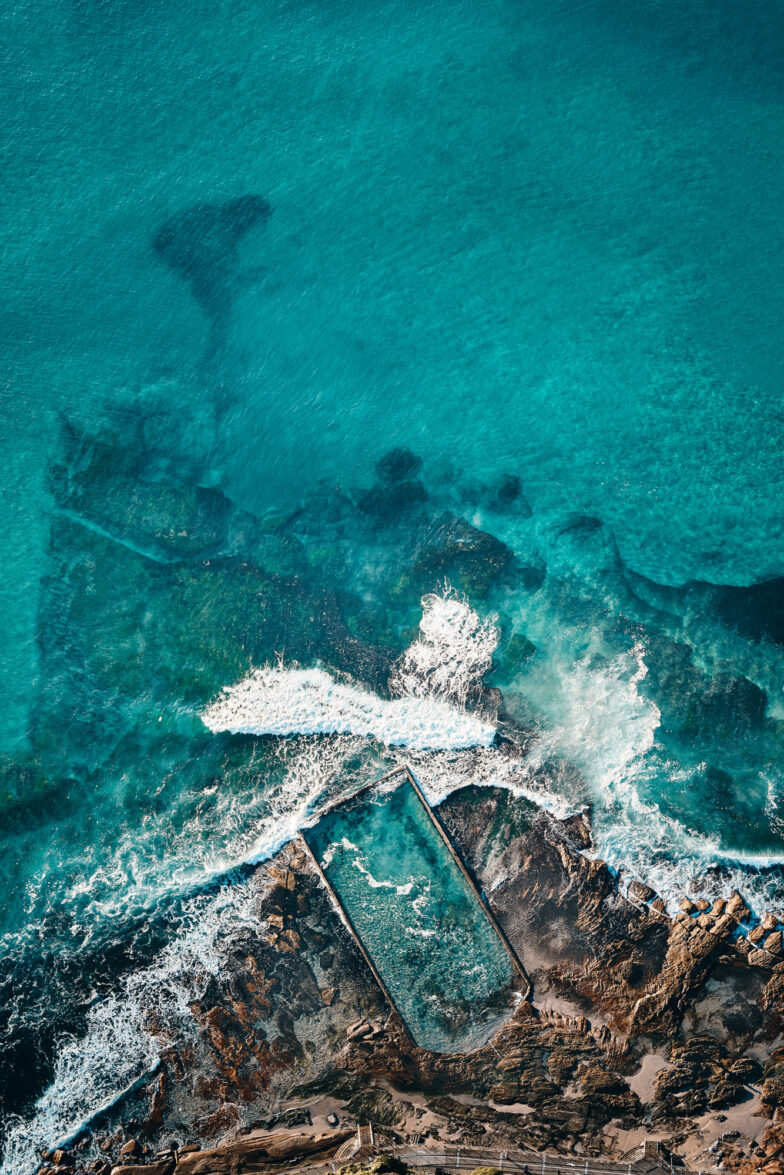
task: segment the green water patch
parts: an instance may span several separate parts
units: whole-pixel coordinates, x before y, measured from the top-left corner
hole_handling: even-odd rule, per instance
[[[516,976],[509,954],[413,786],[405,778],[396,786],[381,785],[328,812],[305,837],[417,1044],[441,1052],[463,1051],[483,1045],[511,1013]]]

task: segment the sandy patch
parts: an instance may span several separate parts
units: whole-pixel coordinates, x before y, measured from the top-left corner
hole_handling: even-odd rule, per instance
[[[650,1104],[654,1099],[655,1079],[659,1072],[670,1069],[673,1067],[663,1054],[653,1053],[645,1056],[642,1061],[640,1069],[630,1078],[626,1078],[631,1091],[635,1092],[643,1105]]]

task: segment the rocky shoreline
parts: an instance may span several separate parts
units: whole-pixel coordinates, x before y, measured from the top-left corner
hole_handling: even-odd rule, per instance
[[[493,1147],[621,1157],[645,1138],[658,1138],[695,1168],[779,1173],[784,1170],[784,963],[780,933],[771,917],[746,932],[747,911],[740,896],[710,904],[684,898],[681,911],[671,920],[654,894],[635,883],[625,896],[604,863],[590,858],[591,834],[586,816],[559,821],[506,791],[468,788],[449,796],[438,812],[534,981],[533,1001],[522,1000],[510,1020],[485,1047],[466,1054],[437,1054],[415,1047],[384,1000],[302,851],[293,842],[254,873],[259,932],[245,928],[227,948],[227,969],[192,1009],[198,1035],[188,1043],[167,1039],[165,1025],[149,1024],[161,1044],[161,1066],[154,1078],[66,1152],[44,1158],[40,1175],[68,1166],[97,1172],[117,1166],[152,1168],[148,1175],[168,1175],[166,1150],[176,1147],[183,1175],[235,1169],[212,1157],[216,1143],[270,1148],[252,1169],[317,1153],[329,1123],[315,1111],[330,1106],[345,1134],[366,1120],[390,1143],[418,1139]],[[292,1124],[307,1125],[294,1143]]]

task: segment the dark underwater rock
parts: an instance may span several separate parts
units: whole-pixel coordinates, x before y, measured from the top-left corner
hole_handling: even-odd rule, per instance
[[[661,711],[663,731],[678,732],[685,738],[699,735],[718,736],[737,730],[759,729],[764,725],[767,700],[766,692],[743,676],[719,671],[711,678],[694,664],[692,650],[689,645],[652,632],[645,632],[645,662],[649,673],[640,686],[644,692],[655,700]]]
[[[422,459],[406,447],[399,447],[389,451],[380,458],[375,467],[377,475],[381,481],[390,484],[411,480],[418,474],[422,466]]]
[[[489,503],[491,508],[499,512],[513,511],[523,517],[530,517],[532,513],[531,507],[524,495],[522,481],[518,475],[506,473],[502,476],[495,492]]]
[[[391,668],[398,655],[397,651],[387,646],[361,640],[350,631],[342,616],[336,592],[328,590],[324,593],[321,612],[322,624],[322,638],[326,646],[325,652],[336,668],[349,673],[378,692],[385,693]]]
[[[583,514],[575,513],[570,515],[564,523],[557,530],[558,537],[569,535],[581,537],[589,535],[600,529],[603,525],[602,520],[594,516]]]
[[[502,651],[498,653],[494,659],[494,666],[504,679],[508,679],[514,676],[536,653],[536,647],[525,634],[519,631],[514,631]]]
[[[765,639],[784,646],[784,577],[775,576],[747,586],[713,584],[703,580],[691,580],[680,586],[663,585],[633,570],[624,564],[616,549],[616,561],[626,586],[637,600],[648,607],[681,619],[688,611],[700,616],[715,617],[745,638],[755,642]]]
[[[154,251],[176,274],[188,283],[197,302],[212,316],[219,316],[225,312],[229,296],[229,283],[238,245],[251,229],[267,220],[271,213],[270,203],[260,195],[248,194],[219,202],[198,204],[169,218],[157,231],[152,242]]]
[[[77,496],[76,502],[80,513],[106,526],[109,531],[141,542],[148,541],[174,554],[194,556],[217,552],[226,536],[232,506],[219,489],[196,487],[181,487],[141,481],[115,481],[99,499],[93,494]]]
[[[755,728],[760,728],[764,722],[767,699],[765,691],[743,676],[720,673],[712,679],[708,691],[701,697],[701,708],[706,720],[729,726],[741,726]]]
[[[543,559],[539,558],[534,562],[520,562],[517,566],[517,573],[516,577],[519,584],[525,591],[536,591],[542,586],[547,574],[546,564]]]
[[[767,639],[784,646],[784,577],[776,577],[746,587],[730,586],[716,586],[714,596],[716,612],[723,621],[742,635],[754,641]]]
[[[172,554],[191,555],[215,551],[225,538],[233,506],[218,488],[166,483],[145,478],[144,450],[109,443],[77,432],[69,424],[63,428],[63,460],[50,470],[50,488],[60,506],[101,527],[118,539],[153,547]]]
[[[532,514],[532,509],[524,494],[522,481],[519,475],[507,472],[488,482],[471,479],[459,482],[453,490],[456,500],[461,504],[481,509],[487,509],[500,513],[512,513],[521,518],[529,518]]]
[[[484,595],[514,560],[513,552],[498,538],[473,526],[460,516],[444,513],[432,522],[419,545],[414,561],[415,570],[454,578],[468,594]]]
[[[360,496],[357,505],[362,512],[373,516],[380,521],[387,523],[393,522],[402,515],[423,504],[427,499],[428,495],[422,482],[418,480],[402,480],[372,487]]]

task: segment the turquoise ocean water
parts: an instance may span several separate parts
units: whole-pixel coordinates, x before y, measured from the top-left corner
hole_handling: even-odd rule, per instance
[[[784,537],[782,442],[784,5],[777,0],[535,2],[133,3],[129,0],[56,0],[3,6],[2,393],[0,431],[4,573],[0,587],[3,779],[0,788],[1,1095],[8,1171],[27,1171],[35,1144],[66,1136],[93,1107],[78,1100],[115,1006],[128,1010],[199,904],[203,923],[224,934],[232,899],[203,889],[268,854],[328,795],[407,754],[344,723],[334,736],[311,736],[303,719],[291,739],[209,733],[199,716],[220,689],[265,662],[327,667],[351,689],[394,694],[390,667],[415,640],[424,596],[449,579],[482,618],[495,617],[498,647],[488,681],[502,690],[502,708],[487,719],[506,735],[529,739],[525,767],[513,778],[488,746],[418,756],[417,772],[434,800],[459,783],[506,783],[561,812],[591,804],[598,851],[623,875],[640,875],[671,897],[690,884],[743,889],[757,912],[782,908]],[[467,568],[452,548],[433,557],[432,528],[447,516],[495,536],[509,556],[486,544]],[[398,688],[471,710],[478,694],[437,685],[438,640],[421,683]],[[116,1097],[148,1055],[126,1041],[127,1069],[101,1068],[95,1105]],[[374,469],[382,454],[404,445],[423,461],[400,475]]]

